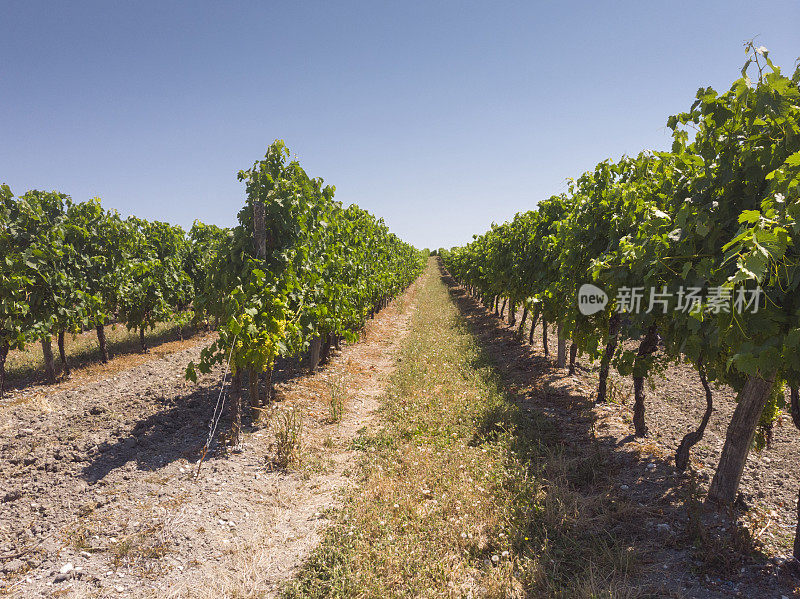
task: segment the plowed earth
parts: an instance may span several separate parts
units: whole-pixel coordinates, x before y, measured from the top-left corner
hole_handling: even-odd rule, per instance
[[[348,469],[353,460],[352,439],[373,421],[386,378],[394,368],[394,355],[407,331],[416,288],[412,287],[368,323],[361,341],[334,352],[328,364],[311,376],[294,361],[276,365],[274,405],[253,422],[248,421],[241,450],[225,450],[218,444],[195,477],[197,463],[222,381],[222,370],[201,377],[196,385],[184,381],[187,362],[198,357],[203,344],[160,355],[122,371],[111,368],[106,378],[65,382],[40,393],[11,396],[0,408],[0,594],[24,597],[114,597],[118,596],[209,597],[271,595],[294,570],[317,542],[318,532],[349,482]],[[303,417],[301,465],[287,472],[273,468],[275,430],[281,412],[292,408]],[[338,424],[332,421],[329,405],[332,394],[344,395],[344,416]]]

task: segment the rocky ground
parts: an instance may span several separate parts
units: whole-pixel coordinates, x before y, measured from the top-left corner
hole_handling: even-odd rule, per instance
[[[193,342],[175,352],[153,352],[149,359],[124,370],[98,368],[93,378],[79,376],[53,387],[14,392],[0,407],[0,594],[23,597],[85,597],[149,596],[184,597],[263,596],[272,594],[300,563],[317,541],[318,532],[347,485],[352,441],[362,427],[369,427],[400,343],[407,331],[415,287],[369,322],[362,340],[335,353],[327,366],[310,376],[295,362],[279,364],[275,376],[276,400],[271,408],[249,423],[241,449],[225,451],[217,445],[196,476],[198,460],[221,384],[222,370],[201,377],[196,385],[184,379],[186,363],[197,358],[205,343]],[[286,471],[274,468],[274,438],[282,413],[296,409],[303,422],[301,465]],[[338,424],[331,418],[330,401],[333,396],[344,398],[344,416]]]
[[[557,347],[555,330],[550,331],[549,359],[543,356],[541,324],[537,325],[533,347],[515,336],[516,331],[465,293],[463,289],[453,285],[451,294],[503,376],[512,397],[527,409],[546,414],[565,443],[586,453],[587,471],[575,474],[631,510],[628,524],[611,533],[624,535],[640,558],[640,567],[630,582],[638,591],[630,596],[663,597],[788,597],[800,592],[800,580],[789,560],[795,528],[798,486],[797,465],[800,461],[800,433],[787,418],[775,428],[772,447],[749,455],[740,489],[743,499],[732,512],[712,510],[702,503],[723,446],[727,424],[735,407],[735,393],[725,386],[714,390],[714,410],[703,440],[692,449],[689,472],[679,473],[674,466],[675,450],[685,434],[697,427],[705,409],[705,394],[696,372],[689,365],[673,365],[651,381],[654,387],[647,387],[646,420],[650,435],[644,439],[633,439],[632,414],[633,394],[631,381],[614,375],[614,402],[597,406],[593,401],[597,386],[598,365],[579,359],[576,376],[554,366]]]

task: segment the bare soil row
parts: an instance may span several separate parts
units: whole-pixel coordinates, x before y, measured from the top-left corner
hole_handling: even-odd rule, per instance
[[[187,362],[198,359],[203,343],[171,353],[151,354],[150,359],[120,371],[111,364],[107,376],[85,380],[78,376],[57,386],[11,397],[0,409],[0,594],[24,597],[73,596],[182,596],[189,597],[262,596],[274,593],[316,543],[318,531],[349,482],[348,466],[352,459],[351,441],[361,427],[370,426],[386,376],[394,369],[394,355],[407,330],[415,290],[414,286],[368,323],[362,341],[342,348],[325,368],[310,376],[296,361],[280,363],[275,370],[275,405],[248,424],[241,451],[226,451],[218,445],[195,480],[197,463],[221,385],[222,370],[201,377],[196,385],[183,378]],[[301,464],[288,472],[272,468],[277,415],[292,408],[303,417]],[[342,421],[333,423],[328,405],[334,389],[346,398]]]

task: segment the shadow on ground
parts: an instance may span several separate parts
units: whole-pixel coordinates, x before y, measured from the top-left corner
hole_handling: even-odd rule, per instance
[[[97,483],[114,470],[133,460],[141,471],[155,471],[176,460],[185,458],[192,462],[199,458],[208,434],[208,428],[220,391],[221,381],[211,384],[194,386],[187,393],[169,398],[152,399],[162,403],[164,409],[136,423],[127,435],[118,438],[111,443],[102,444],[83,471],[83,479],[92,484]],[[302,360],[277,358],[272,380],[274,384],[292,381],[307,373],[304,356]],[[230,421],[226,402],[223,410],[218,430],[206,460],[220,459],[224,454],[214,450],[220,447],[219,439],[230,430]],[[245,410],[243,425],[245,432],[256,430],[260,426],[254,421],[255,411]],[[247,375],[243,379],[242,402],[249,406]],[[331,349],[331,356],[335,355],[337,350]],[[226,382],[226,399],[228,386]]]
[[[570,376],[542,354],[540,332],[534,336],[534,348],[524,338],[444,273],[441,278],[481,348],[479,362],[492,365],[517,416],[514,444],[517,455],[559,454],[571,465],[566,477],[569,487],[591,498],[598,512],[585,514],[587,519],[605,518],[603,531],[615,546],[628,547],[638,556],[636,572],[631,584],[637,586],[635,596],[708,597],[790,595],[798,581],[788,569],[781,568],[756,549],[749,532],[736,525],[737,513],[721,514],[703,505],[697,482],[691,473],[678,473],[672,464],[673,450],[660,453],[646,443],[631,443],[633,436],[618,441],[618,437],[597,432],[598,415],[592,400],[596,379],[587,368],[579,368],[576,376]],[[482,426],[480,436],[494,434],[506,414],[492,414]],[[531,469],[534,473],[541,467],[533,464]]]
[[[22,390],[30,386],[47,384],[43,360],[40,358],[30,363],[14,367],[7,365],[7,375],[5,389],[10,392]],[[176,324],[162,329],[146,332],[146,344],[149,351],[157,351],[159,347],[167,343],[186,340],[206,329],[191,327],[179,328]],[[90,335],[96,341],[84,347],[72,354],[68,344],[67,349],[69,366],[74,370],[102,364],[102,356],[94,331],[86,331],[80,335]],[[142,354],[138,333],[134,331],[119,340],[108,339],[107,346],[110,360],[133,354]],[[57,378],[62,381],[63,373],[55,338],[53,340],[53,349],[55,356],[55,369]],[[111,325],[106,325],[107,332],[111,329]],[[117,324],[118,329],[125,326]]]

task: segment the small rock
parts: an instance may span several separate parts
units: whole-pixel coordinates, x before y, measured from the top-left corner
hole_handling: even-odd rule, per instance
[[[86,551],[81,551],[80,554],[80,556],[89,559],[87,558],[91,558],[91,553],[90,553]]]
[[[10,491],[5,494],[2,499],[2,503],[7,503],[15,501],[22,497],[22,492],[19,488],[14,490]]]
[[[15,572],[23,568],[27,563],[20,559],[14,559],[3,565],[2,572],[10,573]]]
[[[669,524],[665,523],[661,523],[656,526],[656,530],[660,533],[671,534],[672,530]]]
[[[60,570],[60,574],[66,574],[74,570],[74,566],[70,561],[62,566]]]
[[[652,470],[651,471],[656,469],[656,464],[654,463],[648,463],[646,467],[648,470]]]
[[[620,485],[620,490],[625,491],[629,490],[630,487],[628,485],[624,484]]]
[[[499,556],[495,554],[496,555],[492,555],[491,559],[492,563],[496,564],[498,563],[500,559]]]

